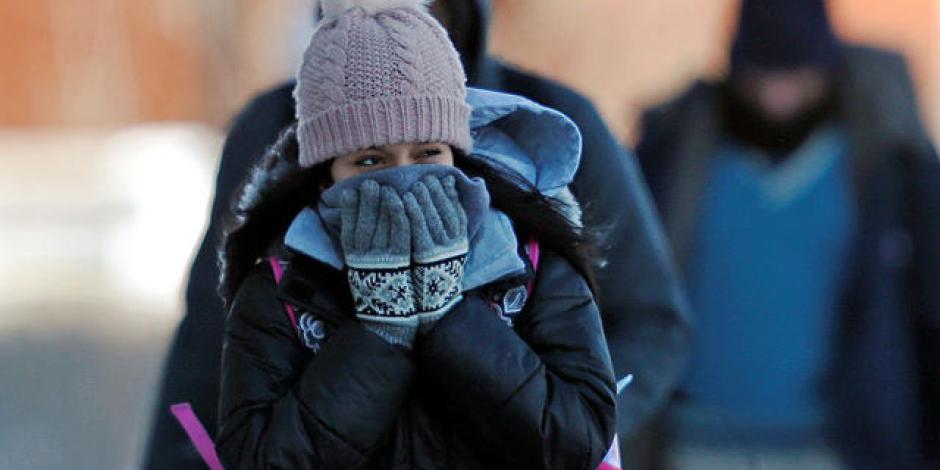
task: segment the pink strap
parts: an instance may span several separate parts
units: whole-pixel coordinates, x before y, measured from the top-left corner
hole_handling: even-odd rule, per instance
[[[171,405],[170,410],[177,420],[182,426],[203,460],[210,470],[225,470],[218,458],[214,444],[189,403],[179,403]]]
[[[214,444],[189,403],[179,403],[170,406],[170,410],[187,434],[199,454],[210,470],[225,470],[218,458]],[[272,255],[269,259],[276,281],[279,283],[284,274],[278,257]],[[293,309],[290,305],[285,303],[286,313],[296,331],[297,325],[297,320]]]
[[[527,247],[528,255],[534,271],[538,270],[540,254],[540,249],[538,241],[532,237],[528,243]],[[527,291],[530,295],[532,293],[535,277],[534,277],[528,282],[527,287]]]
[[[280,259],[276,256],[271,256],[269,259],[274,275],[276,283],[280,283],[281,279],[283,276],[283,269],[280,263]],[[285,302],[284,304],[286,312],[295,330],[298,328],[298,322],[292,306]]]

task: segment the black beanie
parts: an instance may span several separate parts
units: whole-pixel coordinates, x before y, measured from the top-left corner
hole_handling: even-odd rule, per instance
[[[743,0],[737,32],[732,49],[731,60],[732,72],[748,66],[768,68],[792,68],[805,65],[832,66],[838,61],[840,47],[830,24],[826,9],[825,0]]]

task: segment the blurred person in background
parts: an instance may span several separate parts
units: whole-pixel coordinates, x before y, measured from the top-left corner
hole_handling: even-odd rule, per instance
[[[688,287],[696,334],[687,375],[665,420],[668,442],[662,465],[679,468],[932,468],[940,463],[938,434],[940,287],[940,163],[920,121],[912,84],[903,59],[894,53],[840,43],[831,27],[823,0],[743,0],[728,78],[719,83],[697,83],[668,103],[646,113],[638,155]]]
[[[432,3],[432,12],[448,30],[458,50],[471,86],[519,94],[568,115],[577,124],[583,136],[583,159],[571,189],[584,208],[585,224],[608,233],[600,252],[606,263],[597,271],[598,298],[615,374],[619,382],[617,430],[622,442],[630,437],[664,401],[674,385],[686,357],[689,334],[686,307],[664,236],[634,158],[616,141],[590,102],[571,90],[549,80],[519,71],[490,57],[486,53],[490,0],[439,0]],[[173,341],[166,364],[144,466],[148,469],[197,469],[203,465],[183,431],[167,411],[170,404],[189,401],[210,430],[216,429],[221,351],[225,313],[217,291],[219,272],[216,253],[222,230],[221,221],[230,212],[232,196],[250,168],[276,139],[280,131],[295,121],[291,81],[258,95],[234,120],[222,154],[209,226],[193,264],[186,293],[186,312]]]

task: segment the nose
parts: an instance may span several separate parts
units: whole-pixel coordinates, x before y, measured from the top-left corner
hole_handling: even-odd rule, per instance
[[[392,161],[392,166],[397,167],[409,166],[409,165],[413,164],[410,154],[406,151],[398,151],[393,154]]]

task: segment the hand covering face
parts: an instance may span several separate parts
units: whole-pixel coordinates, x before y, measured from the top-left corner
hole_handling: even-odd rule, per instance
[[[411,273],[422,330],[428,330],[462,298],[462,282],[468,249],[467,216],[461,204],[454,175],[439,177],[435,175],[426,175],[402,197],[411,227],[412,255]]]
[[[341,194],[341,241],[347,269],[347,277],[354,302],[357,318],[370,330],[392,343],[410,347],[413,342],[418,326],[418,319],[411,273],[411,230],[401,198],[395,190],[387,186],[383,187],[373,180],[366,180],[356,189],[344,189]]]

